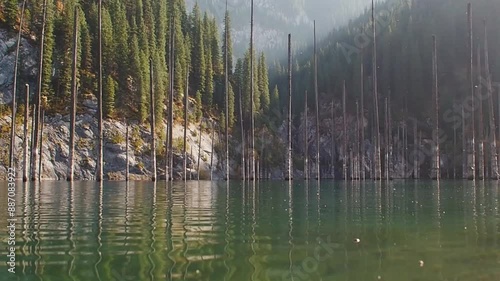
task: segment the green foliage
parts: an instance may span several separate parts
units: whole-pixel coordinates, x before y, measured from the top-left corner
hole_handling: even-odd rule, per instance
[[[104,98],[103,106],[103,110],[104,116],[108,118],[112,118],[115,114],[115,103],[116,89],[118,84],[109,74],[104,81],[103,90],[103,100]]]
[[[122,132],[116,129],[111,129],[113,130],[110,130],[107,137],[112,144],[121,144],[125,143],[125,134]]]

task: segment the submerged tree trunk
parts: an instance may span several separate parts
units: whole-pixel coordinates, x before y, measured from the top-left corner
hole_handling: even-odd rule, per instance
[[[31,122],[30,139],[31,139],[30,148],[30,158],[29,163],[30,161],[29,174],[29,178],[33,181],[35,181],[35,177],[34,175],[36,164],[32,162],[36,161],[35,160],[35,152],[37,149],[34,142],[35,136],[35,120],[38,113],[37,114],[38,109],[36,105],[35,103],[33,106],[33,110]]]
[[[373,40],[373,58],[372,56],[373,61],[372,65],[373,71],[373,95],[375,111],[375,154],[374,161],[375,167],[374,179],[380,180],[382,176],[381,168],[380,137],[379,113],[378,98],[378,91],[377,86],[378,88],[377,73],[377,56],[376,31],[376,27],[374,13],[374,1],[372,0],[372,18]]]
[[[15,153],[16,149],[15,140],[15,129],[16,121],[15,123],[17,109],[16,100],[18,67],[19,57],[19,53],[24,17],[26,2],[26,0],[24,0],[22,4],[18,35],[16,47],[14,69],[13,85],[12,96],[12,101],[11,112],[12,116],[11,121],[10,143],[9,158],[9,168],[15,168]]]
[[[437,45],[436,36],[434,35],[432,36],[433,44],[432,69],[433,77],[433,83],[432,90],[433,88],[434,110],[435,115],[434,120],[433,143],[434,153],[433,170],[431,176],[433,179],[440,180],[440,155],[439,132],[439,99],[438,76],[437,51]]]
[[[125,181],[129,181],[129,145],[129,125],[127,121],[128,120],[125,120],[126,132],[126,166],[125,177]]]
[[[170,27],[169,50],[169,95],[168,108],[167,135],[165,148],[166,148],[165,154],[166,158],[165,164],[165,180],[168,182],[173,176],[172,165],[172,161],[173,157],[171,157],[173,152],[172,150],[173,128],[173,98],[174,94],[175,72],[175,30],[174,32],[175,27],[174,20],[175,22],[174,3],[172,0],[171,5],[172,14],[170,21]]]
[[[79,9],[75,8],[74,15],[73,43],[73,50],[72,73],[72,92],[71,103],[70,126],[69,154],[69,164],[67,176],[67,181],[73,181],[74,169],[74,165],[75,133],[76,112],[77,96],[77,70],[78,48],[78,10]]]
[[[357,180],[361,180],[361,155],[360,151],[361,151],[360,130],[361,129],[360,122],[361,118],[360,117],[359,104],[357,100],[356,101],[356,145],[355,158],[356,160],[354,165],[355,169],[354,178]]]
[[[254,0],[251,0],[251,23],[250,46],[250,88],[251,110],[251,144],[250,151],[251,167],[251,171],[250,176],[251,180],[255,181],[255,132],[254,113],[255,109],[254,94],[254,67],[253,63],[254,49],[253,45],[254,13]]]
[[[318,180],[321,178],[320,169],[320,138],[319,111],[319,103],[318,82],[317,55],[316,32],[316,22],[314,21],[314,57],[314,88],[315,92],[316,112],[316,167],[316,173],[317,173],[316,177]]]
[[[102,65],[102,0],[98,0],[98,99],[97,97],[98,108],[98,156],[96,176],[97,181],[103,180],[103,118],[103,100],[102,77],[103,68]]]
[[[29,84],[25,84],[25,101],[24,118],[24,122],[23,143],[23,147],[24,145],[23,152],[23,182],[26,182],[28,179],[28,166],[29,168],[28,159],[28,130],[29,108],[29,93],[30,91]]]
[[[150,117],[151,139],[151,146],[152,168],[152,175],[151,179],[153,182],[156,181],[157,170],[156,165],[156,135],[155,112],[155,108],[154,103],[155,99],[154,92],[154,81],[153,64],[153,60],[151,57],[149,61],[150,63]]]
[[[246,148],[245,141],[245,137],[243,119],[242,103],[242,99],[241,95],[242,95],[241,89],[240,87],[239,96],[239,111],[240,121],[241,141],[241,176],[243,181],[245,181],[246,177],[246,172],[245,165],[246,167],[245,154],[245,146]]]
[[[304,179],[307,180],[309,179],[309,173],[308,160],[309,156],[308,147],[308,98],[307,89],[305,92],[305,96],[304,117],[304,123],[305,121],[304,128]]]
[[[466,127],[465,118],[465,114],[464,107],[463,104],[461,108],[462,118],[462,179],[467,179],[468,177],[468,173],[467,169],[468,165],[467,164],[468,160],[467,149],[467,141],[466,130],[465,125]]]
[[[479,118],[478,123],[478,150],[479,148],[478,155],[479,159],[478,160],[478,176],[477,174],[478,179],[485,180],[485,166],[484,143],[484,130],[483,121],[484,123],[483,116],[483,100],[479,97],[478,106],[479,110],[478,117]],[[476,53],[477,53],[476,60],[477,84],[477,96],[482,98],[483,90],[481,81],[482,77],[481,52],[480,46],[478,46]]]
[[[228,38],[228,24],[225,20],[225,36],[224,40],[225,42],[224,46],[225,50],[224,49],[225,77],[225,134],[225,163],[225,179],[228,180],[230,179],[229,162],[230,161],[229,156],[229,134],[228,130],[229,126],[229,101],[228,103],[229,95],[229,76],[228,53],[228,43],[229,45]],[[226,4],[225,15],[228,13],[227,0],[226,0]]]
[[[287,174],[284,180],[289,180],[289,181],[293,179],[292,164],[292,131],[291,133],[292,125],[292,65],[291,42],[291,34],[288,34],[288,103],[287,107],[288,111],[287,118],[288,118],[287,125],[288,142],[287,155]]]
[[[467,177],[475,181],[476,177],[476,167],[475,165],[476,163],[475,138],[476,133],[475,130],[475,102],[473,72],[473,44],[472,13],[471,4],[469,3],[467,8],[468,24],[468,34],[469,38],[468,43],[470,54],[469,61],[470,59],[468,78],[470,94],[471,94],[471,108],[472,108],[470,124],[471,124],[471,143],[470,145],[471,149],[471,153],[470,170],[471,174]]]
[[[415,119],[414,124],[414,142],[413,169],[413,173],[414,179],[418,179],[419,178],[418,173],[418,154],[419,150],[418,141],[418,132],[417,123]]]
[[[389,181],[389,140],[390,136],[389,129],[389,108],[388,99],[386,96],[385,101],[385,150],[385,179]]]
[[[330,169],[331,171],[331,175],[332,179],[335,179],[335,132],[335,104],[334,99],[332,99],[331,116],[332,123],[331,124],[331,165]]]
[[[348,180],[347,161],[348,157],[347,155],[348,151],[347,144],[347,135],[346,104],[346,84],[344,79],[343,84],[343,96],[342,100],[343,120],[343,178],[344,180]]]
[[[39,156],[38,150],[39,136],[40,113],[41,103],[42,90],[43,72],[43,59],[44,55],[45,33],[47,13],[47,0],[44,0],[43,7],[43,14],[41,35],[40,42],[39,65],[38,84],[37,93],[35,99],[36,114],[35,114],[33,122],[34,122],[34,127],[32,148],[31,159],[31,180],[35,181],[37,177],[37,164]]]
[[[366,179],[365,166],[365,153],[364,144],[365,136],[364,115],[364,50],[363,48],[361,57],[360,76],[361,77],[360,81],[361,101],[360,99],[361,107],[360,111],[361,117],[361,149],[360,153],[361,159],[360,158],[361,171],[360,169],[361,174],[361,178],[364,180]]]
[[[490,71],[489,60],[489,47],[488,49],[487,23],[488,22],[484,21],[485,37],[484,41],[485,65],[485,72],[487,84],[488,99],[489,107],[489,116],[490,142],[490,158],[491,172],[490,177],[493,179],[500,179],[500,176],[498,164],[498,153],[496,143],[495,118],[493,101],[493,97],[492,80]]]
[[[184,125],[183,146],[183,177],[186,182],[187,179],[187,141],[188,119],[188,113],[189,99],[188,101],[189,95],[189,68],[188,66],[186,73],[186,90],[184,98]]]
[[[215,130],[214,123],[212,119],[211,124],[212,133],[211,142],[211,151],[210,168],[210,179],[212,182],[213,178],[213,164],[214,148]],[[219,136],[220,139],[220,134],[218,134]],[[220,131],[219,129],[218,131]],[[220,127],[219,128],[220,130]]]
[[[44,120],[45,112],[42,107],[41,111],[40,130],[40,143],[39,148],[40,156],[38,159],[38,172],[39,170],[38,177],[38,181],[41,181],[43,172],[42,168],[43,168],[42,164],[43,158],[43,140],[44,124]]]
[[[200,121],[199,134],[199,148],[198,153],[197,170],[197,179],[199,182],[200,178],[200,168],[201,150],[202,132],[202,126],[203,116]]]

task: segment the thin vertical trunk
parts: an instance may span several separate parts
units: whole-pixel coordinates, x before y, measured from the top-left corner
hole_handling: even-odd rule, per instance
[[[457,177],[456,168],[457,160],[456,162],[457,146],[457,129],[455,125],[453,127],[453,179],[456,179]],[[455,105],[455,97],[453,100],[453,105]]]
[[[321,177],[320,170],[320,138],[319,140],[320,135],[319,128],[320,128],[319,121],[319,103],[318,82],[317,55],[316,32],[316,25],[314,20],[314,76],[314,88],[315,92],[316,112],[316,165],[317,179],[318,181]]]
[[[24,145],[23,152],[23,182],[26,182],[28,179],[28,166],[29,168],[28,159],[28,129],[29,107],[29,93],[30,91],[29,84],[25,84],[25,105],[24,114],[24,118],[23,147]]]
[[[433,44],[432,70],[433,72],[433,84],[432,89],[433,87],[434,109],[435,114],[434,119],[434,127],[433,142],[435,156],[434,154],[432,178],[439,180],[440,178],[440,155],[439,132],[439,98],[438,75],[437,50],[437,43],[436,36],[434,35],[432,36]]]
[[[343,116],[343,179],[346,180],[348,179],[347,168],[347,161],[348,157],[347,154],[348,150],[347,145],[347,130],[346,109],[346,84],[344,79],[343,84],[343,96],[342,100]]]
[[[255,109],[254,100],[254,69],[253,60],[254,52],[253,48],[254,18],[254,0],[251,0],[251,23],[250,46],[250,88],[251,110],[251,145],[250,149],[251,167],[251,172],[250,174],[251,180],[255,181],[255,152],[254,154],[255,146],[255,134],[254,113]]]
[[[418,138],[417,123],[418,122],[414,121],[414,142],[413,169],[413,173],[414,179],[418,179],[418,151],[419,153]]]
[[[153,182],[156,181],[157,170],[156,165],[156,135],[155,112],[155,108],[154,103],[155,99],[154,94],[154,85],[153,60],[151,57],[149,61],[150,65],[150,120],[151,138],[151,142],[152,172],[152,176],[151,178]]]
[[[200,168],[201,150],[202,132],[202,126],[203,116],[200,121],[199,134],[199,148],[198,152],[197,169],[197,179],[199,182],[200,178]]]
[[[126,166],[125,177],[125,181],[129,181],[129,145],[129,125],[127,121],[125,119],[126,133]]]
[[[388,104],[388,150],[389,148],[388,157],[388,180],[390,180],[392,175],[391,174],[392,161],[393,153],[393,145],[392,126],[392,120],[391,101],[391,92],[389,89]]]
[[[288,116],[287,127],[288,138],[287,161],[287,175],[285,179],[289,181],[293,179],[292,172],[292,132],[291,134],[292,125],[291,120],[292,122],[292,66],[291,43],[291,34],[288,34],[288,107],[288,111],[287,118]]]
[[[364,48],[362,52],[360,71],[360,77],[361,77],[360,81],[361,101],[360,99],[361,105],[360,113],[361,115],[361,147],[361,160],[360,158],[361,164],[361,171],[360,169],[362,179],[365,180],[366,176],[365,169],[365,155],[364,144],[365,136],[364,115]]]
[[[389,110],[388,99],[386,96],[385,101],[385,127],[384,125],[385,131],[385,158],[385,179],[389,181],[389,140],[390,136],[389,129]]]
[[[15,162],[15,152],[16,148],[15,141],[15,129],[16,121],[15,123],[17,107],[16,103],[17,81],[18,70],[19,52],[23,25],[25,8],[26,4],[26,0],[24,0],[22,4],[18,35],[16,47],[14,69],[13,87],[12,94],[12,103],[11,112],[12,116],[11,121],[10,143],[9,158],[9,164],[10,168],[14,168]]]
[[[35,181],[35,174],[34,176],[36,164],[34,163],[35,159],[34,154],[35,156],[35,151],[37,150],[37,146],[35,146],[35,141],[34,143],[35,135],[35,120],[38,113],[37,111],[38,111],[36,104],[33,105],[33,110],[31,122],[31,130],[30,134],[31,138],[30,149],[30,160],[29,177],[31,181]]]
[[[498,155],[496,143],[496,138],[495,125],[496,127],[495,118],[493,100],[493,95],[492,82],[489,63],[489,57],[488,38],[487,34],[488,30],[486,21],[484,21],[485,37],[484,47],[485,59],[485,73],[487,81],[487,86],[489,109],[489,116],[490,142],[490,153],[491,157],[490,161],[491,165],[491,172],[490,177],[493,179],[500,179],[500,176],[498,164]]]
[[[356,102],[356,155],[355,157],[356,161],[354,166],[355,168],[355,176],[354,176],[356,180],[360,180],[361,178],[361,165],[360,167],[361,161],[361,155],[360,150],[361,152],[360,132],[360,127],[361,129],[360,122],[360,117],[359,104],[357,100]]]
[[[331,117],[332,122],[331,125],[331,169],[331,173],[332,179],[335,179],[335,110],[335,103],[333,99],[332,98]]]
[[[305,93],[305,97],[304,118],[305,125],[304,134],[304,179],[307,180],[309,179],[308,158],[309,158],[308,145],[308,94],[306,89]]]
[[[473,74],[473,45],[472,12],[471,5],[469,2],[467,7],[468,25],[468,37],[469,35],[468,44],[469,50],[470,52],[468,69],[469,71],[468,76],[469,88],[471,96],[471,108],[472,108],[470,124],[471,124],[471,145],[470,143],[471,151],[471,159],[470,163],[471,175],[469,176],[472,180],[476,180],[476,168],[475,163],[476,165],[475,153],[476,155],[475,146],[475,134],[476,136],[475,127],[475,102]]]
[[[374,160],[375,168],[374,179],[380,180],[382,176],[381,170],[380,155],[380,133],[379,116],[377,80],[377,62],[376,27],[374,15],[374,1],[372,0],[372,18],[373,40],[373,61],[372,65],[373,71],[373,95],[375,111],[375,155]]]
[[[78,10],[75,6],[74,17],[73,42],[73,50],[72,73],[72,89],[71,106],[70,125],[69,156],[69,168],[67,176],[67,181],[73,181],[74,169],[74,164],[75,134],[76,111],[77,97],[77,73],[78,43]]]
[[[39,136],[40,111],[41,105],[42,86],[43,76],[43,63],[45,39],[45,33],[47,13],[47,0],[44,0],[43,9],[43,14],[41,35],[40,42],[39,64],[38,85],[37,92],[35,100],[36,113],[34,117],[34,130],[33,137],[34,135],[32,146],[33,147],[31,159],[31,180],[35,181],[37,177],[37,164],[39,156],[38,150]]]
[[[478,123],[478,146],[479,152],[478,150],[479,155],[478,164],[479,164],[478,169],[478,175],[477,175],[479,179],[484,180],[485,178],[485,162],[484,143],[483,108],[483,100],[479,97],[478,106],[479,110],[478,117],[479,118]],[[477,64],[476,70],[477,78],[477,96],[482,98],[483,90],[481,81],[482,77],[481,51],[481,49],[478,45],[477,50],[476,64]]]
[[[230,176],[229,167],[229,136],[228,132],[229,124],[229,106],[228,102],[229,96],[229,83],[228,79],[229,75],[228,56],[228,26],[226,21],[225,26],[225,59],[224,57],[225,65],[225,120],[225,157],[226,163],[225,168],[226,172],[225,179],[229,180]],[[227,4],[227,0],[226,1],[226,8],[225,15],[227,15],[228,9]]]
[[[422,145],[422,131],[419,131],[418,138],[418,147],[420,148]],[[421,171],[420,162],[416,162],[418,163],[417,168],[417,173],[419,179],[421,175]]]
[[[467,162],[468,158],[467,151],[467,142],[466,131],[465,124],[466,126],[465,120],[465,116],[464,107],[463,104],[461,109],[462,119],[462,178],[467,180],[468,176],[467,169],[468,167]]]
[[[102,0],[98,0],[98,96],[97,100],[98,106],[98,156],[96,177],[97,181],[103,180],[103,118],[103,100],[102,77],[103,68],[102,65]]]
[[[242,180],[245,181],[246,177],[245,168],[246,164],[245,157],[245,147],[246,149],[245,141],[245,137],[243,119],[242,103],[242,99],[241,95],[242,95],[241,89],[240,88],[239,95],[239,111],[240,121],[241,141],[241,170],[242,168],[241,174]]]
[[[168,172],[165,173],[170,177],[166,180],[173,180],[173,137],[173,115],[174,91],[175,75],[174,77],[175,71],[175,26],[174,22],[175,20],[174,16],[172,16],[171,37],[170,41],[172,49],[171,50],[171,71],[170,75],[171,75],[170,91],[168,108],[169,113],[168,128],[169,132],[168,145]],[[172,9],[174,4],[172,2]],[[171,14],[174,15],[176,14],[174,13]]]
[[[183,147],[183,174],[184,180],[187,180],[187,141],[188,119],[188,113],[189,99],[188,101],[189,95],[189,68],[188,66],[186,73],[186,90],[184,98],[184,126]]]
[[[210,180],[213,180],[213,164],[214,148],[215,130],[213,121],[211,121],[212,136],[211,141],[211,151],[210,168]],[[220,139],[220,134],[218,134],[219,136]]]
[[[43,168],[42,164],[43,156],[43,140],[44,124],[44,120],[45,112],[42,107],[41,111],[40,130],[40,137],[39,148],[40,156],[38,159],[38,172],[39,170],[38,177],[38,181],[41,181],[43,172],[42,168]]]

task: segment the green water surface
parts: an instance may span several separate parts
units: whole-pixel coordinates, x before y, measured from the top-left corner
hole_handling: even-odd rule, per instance
[[[254,183],[230,182],[178,182],[174,183],[120,182],[77,182],[72,184],[64,182],[16,183],[16,274],[8,273],[7,256],[7,182],[0,183],[0,280],[114,280],[121,281],[152,280],[294,280],[344,280],[357,281],[380,280],[435,280],[500,281],[500,198],[498,182],[469,182],[465,181],[419,182],[409,181],[350,183],[328,181],[294,182],[291,186],[286,182],[263,182]]]

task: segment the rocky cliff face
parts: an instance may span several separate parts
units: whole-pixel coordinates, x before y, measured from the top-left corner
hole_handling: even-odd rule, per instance
[[[12,90],[14,75],[15,55],[17,39],[18,35],[0,28],[0,104],[7,104],[11,102],[12,98]],[[38,72],[37,67],[37,55],[38,51],[33,44],[24,38],[21,41],[20,47],[18,73],[18,85],[23,85],[27,82],[34,89],[36,78]]]

